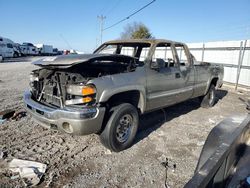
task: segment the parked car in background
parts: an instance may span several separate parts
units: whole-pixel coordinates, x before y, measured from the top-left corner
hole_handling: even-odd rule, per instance
[[[59,52],[57,48],[53,48],[53,55],[59,55]]]
[[[53,55],[63,55],[63,51],[62,50],[58,50],[58,48],[53,48]]]
[[[70,54],[70,50],[63,50],[63,55],[66,55]]]
[[[32,43],[28,43],[27,42],[23,43],[21,46],[20,44],[21,52],[23,55],[38,55],[39,52],[36,46],[35,47]]]
[[[53,46],[51,45],[39,44],[34,45],[36,46],[38,50],[38,54],[41,55],[54,55],[53,50]]]

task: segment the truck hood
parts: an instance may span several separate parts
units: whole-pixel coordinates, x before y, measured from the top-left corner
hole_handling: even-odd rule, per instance
[[[37,61],[33,62],[33,64],[38,66],[45,67],[65,68],[67,68],[77,64],[84,63],[91,61],[99,60],[103,60],[120,61],[118,60],[124,61],[135,60],[135,58],[130,56],[121,55],[115,54],[74,54],[70,55],[65,55],[46,57],[42,58]]]

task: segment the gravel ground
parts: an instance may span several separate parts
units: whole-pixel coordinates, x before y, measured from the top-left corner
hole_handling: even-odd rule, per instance
[[[29,114],[18,121],[10,121],[6,122],[0,126],[0,149],[7,151],[8,156],[7,160],[15,158],[37,161],[48,165],[46,172],[38,187],[139,187],[164,187],[165,175],[165,169],[161,164],[167,156],[176,166],[175,171],[169,170],[167,182],[172,187],[182,187],[192,176],[204,142],[209,132],[217,123],[233,114],[240,113],[246,113],[245,106],[238,99],[238,97],[250,98],[249,92],[235,92],[231,89],[224,87],[217,92],[218,96],[218,102],[213,108],[209,109],[200,108],[199,101],[195,99],[161,110],[150,113],[141,117],[140,128],[133,146],[125,151],[118,153],[111,152],[102,146],[97,135],[79,136],[73,136],[59,132],[45,129],[33,122]],[[35,68],[31,63],[35,58],[30,58],[29,62],[25,62],[21,59],[15,62],[0,63],[0,110],[11,108],[18,109],[23,109],[23,103],[22,99],[23,91],[28,88],[29,72]],[[25,186],[19,178],[11,180],[11,173],[3,169],[6,160],[0,160],[0,187],[11,187],[15,186],[20,187]]]

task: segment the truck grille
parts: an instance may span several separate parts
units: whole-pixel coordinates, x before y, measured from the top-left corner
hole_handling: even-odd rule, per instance
[[[66,94],[66,85],[68,84],[81,83],[86,83],[88,80],[88,78],[83,78],[80,74],[57,71],[49,70],[51,71],[46,72],[43,77],[41,77],[37,80],[31,83],[32,92],[32,96],[35,100],[48,106],[55,107],[63,108],[64,106],[64,101],[72,96]]]
[[[42,96],[41,97],[41,102],[45,103],[58,107],[63,107],[63,97],[61,93],[61,88],[59,82],[54,82],[50,80],[49,83],[45,83],[43,91],[41,91]]]
[[[60,81],[59,76],[55,75],[52,75],[50,79],[37,81],[33,83],[32,91],[33,95],[33,96],[37,101],[49,106],[60,107],[62,108],[63,106],[63,102],[64,98],[62,94],[62,90],[62,86],[65,86],[64,84],[60,84],[59,79]]]

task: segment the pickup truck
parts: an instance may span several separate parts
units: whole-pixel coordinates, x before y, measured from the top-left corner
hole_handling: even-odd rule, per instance
[[[24,92],[24,100],[26,108],[37,122],[47,128],[62,130],[64,132],[72,134],[83,135],[95,133],[100,135],[100,139],[104,146],[113,151],[118,152],[131,146],[136,135],[138,127],[140,115],[151,111],[173,105],[189,99],[198,97],[201,101],[201,106],[206,108],[211,107],[215,104],[216,97],[215,94],[216,89],[222,85],[224,70],[222,66],[203,62],[197,62],[185,44],[168,40],[152,39],[143,39],[139,40],[116,40],[104,43],[91,54],[59,56],[43,58],[33,63],[41,68],[31,72],[30,79],[30,90]]]

